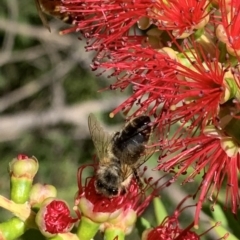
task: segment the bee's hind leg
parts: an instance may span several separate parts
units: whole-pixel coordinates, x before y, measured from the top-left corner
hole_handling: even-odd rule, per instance
[[[140,189],[143,190],[144,186],[144,184],[141,178],[140,177],[139,170],[134,168],[133,171],[133,175],[134,173],[135,178]]]

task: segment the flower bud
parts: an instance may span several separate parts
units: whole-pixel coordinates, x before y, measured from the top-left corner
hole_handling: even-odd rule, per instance
[[[229,158],[233,157],[237,156],[237,155],[239,151],[239,147],[238,143],[235,142],[233,138],[229,137],[227,137],[223,138],[225,137],[221,138],[221,141],[220,139],[222,149],[223,149]]]
[[[122,212],[121,213],[118,217],[102,224],[101,223],[100,229],[103,233],[104,231],[104,236],[106,240],[117,239],[119,240],[124,238],[125,235],[130,234],[134,226],[137,219],[137,212],[133,209],[129,208]]]
[[[57,191],[55,187],[51,185],[36,183],[38,184],[34,184],[32,187],[30,194],[29,202],[32,208],[39,209],[41,205],[44,200],[50,197],[54,197],[53,198],[57,196]]]
[[[14,202],[19,203],[24,203],[28,200],[30,192],[32,185],[33,179],[38,170],[39,167],[37,159],[35,157],[29,158],[28,156],[19,154],[18,157],[13,159],[9,164],[9,170],[11,181],[11,198]]]
[[[51,237],[55,236],[59,233],[64,233],[69,232],[72,228],[77,219],[73,219],[70,215],[70,211],[68,206],[66,202],[62,200],[54,198],[47,198],[42,204],[42,205],[36,216],[35,220],[42,234],[47,237]]]

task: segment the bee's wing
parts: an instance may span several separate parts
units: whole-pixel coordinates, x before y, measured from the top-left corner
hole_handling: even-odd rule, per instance
[[[100,160],[107,156],[108,150],[111,140],[112,137],[106,132],[104,130],[93,114],[91,113],[88,118],[88,123],[90,134],[96,150],[97,151],[97,155],[99,159]]]
[[[38,14],[45,28],[46,27],[49,31],[50,33],[51,31],[51,30],[45,15],[44,14],[40,5],[39,0],[35,0],[35,4],[38,12]]]

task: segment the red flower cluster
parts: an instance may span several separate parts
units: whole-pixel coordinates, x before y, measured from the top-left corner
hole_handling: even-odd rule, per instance
[[[89,41],[88,45],[89,45],[88,49],[90,50],[94,49],[95,50],[106,48],[113,42],[118,39],[123,39],[126,37],[131,36],[130,29],[142,18],[147,16],[147,12],[149,8],[153,5],[152,1],[147,0],[127,1],[123,0],[105,1],[99,0],[89,1],[77,0],[73,1],[69,1],[65,0],[62,7],[62,12],[67,12],[68,14],[76,16],[77,14],[81,17],[80,21],[76,20],[74,22],[74,27],[62,32],[63,33],[80,30]]]
[[[140,188],[135,179],[132,179],[127,189],[127,193],[123,193],[118,196],[110,198],[104,196],[96,192],[95,185],[96,180],[95,176],[90,177],[84,182],[82,182],[82,174],[84,169],[90,165],[79,167],[78,182],[79,190],[76,197],[76,204],[74,204],[78,207],[79,215],[81,220],[80,224],[81,232],[84,227],[84,223],[86,222],[86,218],[90,220],[91,224],[95,226],[97,223],[99,229],[106,234],[110,234],[112,230],[113,232],[111,236],[119,236],[115,231],[117,228],[124,235],[130,233],[136,221],[138,216],[140,216],[147,207],[154,197],[158,196],[160,189],[165,186],[166,182],[161,186],[157,186],[160,179],[154,183],[152,178],[145,180],[145,184],[144,188]],[[90,166],[92,166],[95,172],[98,165],[95,164]],[[112,239],[111,237],[106,239]],[[95,234],[93,232],[93,237]]]
[[[240,2],[235,0],[204,0],[200,1],[190,0],[149,1],[145,0],[130,1],[126,0],[75,0],[71,1],[63,0],[60,10],[74,19],[74,26],[65,32],[80,30],[88,40],[87,49],[97,51],[92,66],[93,70],[101,68],[113,72],[110,76],[116,78],[116,82],[110,85],[110,89],[116,89],[125,90],[128,86],[132,86],[132,95],[112,112],[112,116],[121,110],[127,114],[134,108],[133,116],[147,114],[152,117],[159,138],[154,145],[164,150],[157,169],[173,173],[174,180],[181,174],[189,173],[184,182],[192,181],[197,174],[203,174],[203,179],[199,188],[200,196],[198,203],[195,221],[197,226],[200,208],[208,195],[217,202],[219,192],[223,187],[226,180],[226,205],[230,205],[234,214],[239,204],[238,186],[240,141],[239,127],[240,99],[239,49],[240,45],[239,37],[240,33],[239,20]],[[115,200],[122,207],[125,200],[120,197]],[[86,196],[90,201],[94,202],[94,197]],[[107,202],[103,202],[104,207],[108,206]],[[137,193],[131,192],[136,197]]]
[[[195,29],[200,29],[204,27],[208,23],[209,19],[209,13],[210,15],[209,8],[210,2],[206,0],[201,1],[187,0],[171,0],[167,1],[161,0],[155,3],[153,8],[153,12],[151,16],[155,21],[154,22],[159,29],[164,30],[173,30],[172,34],[178,38],[185,38],[193,33]]]
[[[160,190],[166,183],[160,186],[157,185],[160,180],[152,183],[152,178],[145,180],[145,187],[141,190],[136,180],[132,179],[130,184],[127,189],[127,193],[123,193],[116,197],[109,198],[97,193],[94,185],[96,178],[94,176],[87,178],[85,182],[82,182],[82,176],[83,170],[87,167],[92,166],[96,172],[97,165],[93,165],[87,165],[79,167],[78,180],[78,187],[79,189],[76,198],[76,205],[78,205],[83,215],[86,216],[95,221],[105,222],[106,218],[110,219],[115,218],[120,214],[129,210],[133,210],[137,215],[141,215],[146,208],[154,197],[158,196]],[[104,215],[103,219],[100,218]]]
[[[222,15],[222,19],[218,23],[216,31],[216,35],[220,41],[221,41],[226,44],[227,51],[231,54],[236,56],[239,57],[240,55],[240,40],[239,38],[240,28],[239,24],[240,18],[239,12],[240,8],[240,2],[236,0],[226,1],[228,0],[220,0],[218,1],[220,10]]]
[[[197,234],[197,233],[193,231],[193,223],[191,223],[188,227],[184,228],[181,227],[178,219],[181,214],[186,208],[190,207],[192,206],[187,206],[183,208],[181,208],[182,204],[184,203],[187,198],[186,198],[182,200],[182,201],[177,207],[173,214],[171,216],[167,216],[162,222],[161,224],[156,227],[152,229],[145,230],[144,234],[143,232],[142,240],[156,240],[154,239],[163,240],[200,240],[202,236],[209,232],[212,228],[216,227],[220,224],[218,222],[214,227],[210,228],[205,232],[201,234]],[[226,235],[222,237],[218,240],[222,239],[226,239],[227,238],[229,234],[225,234]]]
[[[193,171],[188,175],[183,183],[192,182],[197,175],[204,169],[205,173],[202,181],[199,187],[200,193],[199,199],[197,203],[195,218],[195,223],[198,223],[199,214],[206,196],[208,195],[209,199],[216,202],[220,191],[225,184],[226,186],[226,205],[230,205],[234,214],[237,214],[238,204],[240,200],[238,178],[238,173],[240,170],[240,155],[238,151],[238,144],[233,142],[229,137],[213,136],[209,132],[196,137],[185,139],[174,144],[175,150],[172,146],[172,151],[180,151],[180,153],[168,160],[165,158],[160,159],[158,168],[167,171],[172,171],[174,167],[179,167],[174,177],[175,179],[182,174],[186,176],[189,166],[193,166]],[[226,185],[223,181],[226,180]]]

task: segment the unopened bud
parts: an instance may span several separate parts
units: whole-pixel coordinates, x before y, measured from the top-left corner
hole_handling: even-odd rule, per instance
[[[39,209],[43,201],[48,198],[51,197],[55,198],[57,196],[57,192],[56,188],[52,185],[50,185],[37,183],[32,186],[32,188],[30,194],[29,202],[32,208],[37,209]]]
[[[33,179],[37,172],[39,167],[37,159],[35,157],[29,158],[28,156],[24,155],[18,155],[18,157],[13,159],[9,164],[9,170],[11,181],[11,200],[12,200],[17,203],[24,203],[28,200],[30,192],[32,185]]]

